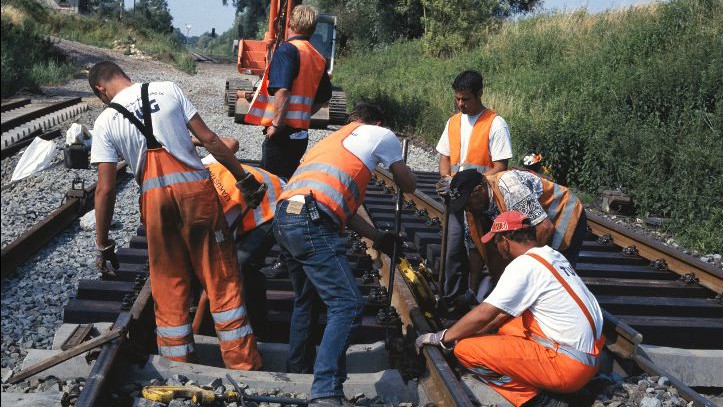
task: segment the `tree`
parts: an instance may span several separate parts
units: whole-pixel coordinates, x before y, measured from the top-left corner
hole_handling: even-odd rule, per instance
[[[139,0],[136,6],[135,13],[137,18],[141,19],[150,29],[163,33],[173,33],[172,18],[166,0]]]
[[[238,37],[248,39],[257,38],[264,33],[264,28],[267,24],[268,20],[270,1],[256,0],[232,0],[232,3],[236,10],[238,33]],[[222,0],[222,5],[227,5],[229,0]]]

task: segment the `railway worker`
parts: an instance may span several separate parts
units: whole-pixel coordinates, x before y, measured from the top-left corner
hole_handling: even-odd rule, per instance
[[[238,267],[243,279],[244,295],[251,326],[257,334],[263,336],[266,328],[267,318],[266,293],[266,278],[260,271],[266,256],[275,242],[272,231],[272,223],[277,201],[285,184],[280,178],[262,169],[246,165],[241,165],[244,171],[253,175],[260,183],[264,183],[267,187],[266,195],[256,208],[252,208],[247,204],[244,196],[236,186],[235,177],[222,165],[214,160],[212,155],[203,160],[207,165],[227,222],[235,239]],[[233,139],[222,138],[233,152],[238,151],[238,142]]]
[[[448,120],[436,148],[440,155],[439,162],[440,181],[437,185],[437,191],[443,197],[447,195],[452,176],[459,171],[472,168],[489,176],[507,169],[509,159],[513,156],[509,129],[505,120],[483,104],[481,100],[484,88],[482,75],[478,71],[467,70],[457,76],[452,85],[454,92],[456,106],[459,111]],[[464,212],[461,208],[456,211],[449,211],[447,238],[445,279],[443,289],[444,297],[450,302],[467,292],[469,271],[481,268],[481,261],[474,248],[465,244],[465,231]]]
[[[508,211],[501,214],[495,219],[491,229],[482,239],[485,243],[491,242],[505,259],[510,260],[496,287],[488,297],[451,327],[440,332],[421,335],[416,341],[417,349],[430,345],[451,349],[462,365],[516,406],[567,406],[566,397],[558,394],[575,392],[585,385],[597,372],[597,358],[604,344],[602,333],[602,313],[596,300],[561,253],[548,246],[538,247],[535,232],[530,219],[520,212]]]
[[[351,122],[322,140],[306,154],[302,163],[290,180],[279,200],[274,221],[274,234],[281,249],[287,256],[290,278],[296,295],[290,329],[289,356],[287,366],[288,372],[297,373],[308,371],[313,362],[314,380],[310,392],[311,406],[351,405],[344,399],[343,383],[346,379],[346,367],[345,354],[351,339],[361,322],[365,300],[360,293],[345,255],[346,245],[339,235],[347,226],[361,235],[374,240],[374,247],[390,256],[397,238],[393,233],[379,231],[355,214],[364,199],[366,188],[376,167],[380,163],[390,169],[401,191],[412,192],[416,187],[416,178],[403,160],[400,143],[393,132],[380,126],[384,115],[379,107],[363,103],[356,106],[350,116]],[[312,307],[317,294],[327,307],[327,322],[315,362],[313,356],[314,345],[309,340],[312,317]]]
[[[308,41],[315,30],[317,21],[317,11],[308,5],[299,5],[293,8],[289,21],[287,41],[278,46],[273,55],[269,69],[262,81],[261,88],[245,117],[247,123],[265,126],[264,133],[266,137],[262,145],[261,168],[288,180],[297,168],[308,144],[308,131],[313,113],[317,111],[322,104],[330,100],[332,94],[330,81],[326,69],[326,60]]]
[[[167,82],[133,83],[120,67],[113,62],[103,61],[94,65],[89,72],[89,83],[95,94],[109,107],[100,114],[95,123],[91,162],[98,165],[98,182],[95,196],[97,261],[99,269],[106,271],[108,261],[116,268],[115,243],[107,237],[115,202],[116,165],[119,155],[128,163],[141,187],[140,210],[147,237],[152,295],[154,299],[159,353],[167,358],[178,361],[191,361],[196,358],[189,317],[190,270],[196,273],[207,291],[224,362],[229,369],[258,369],[262,365],[253,333],[247,320],[232,239],[212,183],[193,145],[189,130],[202,142],[205,148],[239,180],[236,185],[254,206],[263,198],[264,188],[253,176],[243,171],[235,156],[206,125],[195,108],[175,83]]]

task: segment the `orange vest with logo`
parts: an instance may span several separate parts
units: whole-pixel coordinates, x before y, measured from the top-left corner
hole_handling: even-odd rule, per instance
[[[282,191],[281,180],[276,176],[266,171],[252,166],[242,165],[244,171],[251,173],[258,181],[267,184],[267,193],[257,208],[253,209],[248,208],[242,192],[236,186],[236,181],[233,175],[220,163],[213,163],[207,167],[210,172],[211,178],[218,195],[228,224],[232,226],[236,225],[233,231],[237,237],[242,236],[260,225],[273,219],[277,200]],[[243,214],[243,218],[239,219]]]
[[[540,177],[543,188],[543,192],[539,199],[540,203],[555,228],[549,246],[558,251],[565,250],[570,244],[579,219],[584,209],[582,204],[572,192],[567,188],[544,178]],[[503,212],[508,210],[505,203],[504,198],[498,186],[499,177],[505,172],[500,172],[490,176],[486,176],[487,181],[492,189],[495,201],[500,211]]]
[[[451,170],[453,174],[463,169],[476,168],[479,172],[483,173],[488,169],[492,167],[492,162],[489,147],[489,139],[491,126],[494,119],[497,116],[495,112],[490,109],[486,109],[478,118],[473,127],[467,150],[466,157],[461,158],[461,127],[462,113],[455,114],[449,121],[448,128],[448,132],[450,151],[450,158]]]
[[[306,153],[302,162],[289,181],[280,199],[287,199],[296,195],[307,195],[312,194],[318,203],[322,205],[332,214],[343,231],[349,217],[355,214],[364,199],[367,185],[371,179],[371,173],[362,161],[343,146],[343,141],[353,133],[363,123],[355,122],[347,125],[328,136]]]
[[[326,67],[326,59],[306,40],[293,40],[288,42],[296,47],[299,53],[299,69],[297,77],[293,81],[289,96],[287,113],[285,120],[285,124],[291,127],[301,129],[309,129],[313,105],[317,90]],[[268,94],[268,81],[269,65],[264,74],[261,85],[254,98],[244,119],[246,123],[267,126],[271,126],[274,115],[274,97]]]

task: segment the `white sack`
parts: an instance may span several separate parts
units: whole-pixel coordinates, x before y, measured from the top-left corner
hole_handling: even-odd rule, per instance
[[[36,137],[27,148],[21,157],[12,175],[11,181],[16,181],[41,171],[51,166],[54,158],[57,154],[55,142],[46,140]]]
[[[66,132],[65,145],[78,144],[84,144],[90,148],[92,134],[84,125],[76,123],[72,123],[70,127]]]
[[[79,226],[82,230],[89,231],[94,231],[96,227],[95,209],[88,212],[80,218]],[[120,224],[114,217],[111,222],[111,229],[120,225]]]

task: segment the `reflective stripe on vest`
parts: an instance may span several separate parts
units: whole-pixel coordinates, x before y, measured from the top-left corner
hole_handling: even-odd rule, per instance
[[[455,114],[449,121],[448,128],[448,134],[450,150],[450,162],[452,171],[457,172],[460,167],[469,168],[477,168],[481,173],[492,167],[492,162],[489,147],[489,139],[491,126],[493,121],[497,114],[490,109],[486,109],[478,118],[473,126],[471,135],[469,140],[465,157],[461,157],[461,127],[462,113]]]
[[[543,187],[542,195],[539,198],[539,202],[545,211],[554,228],[553,234],[551,239],[550,246],[556,250],[565,250],[570,244],[579,219],[583,211],[583,207],[581,203],[569,189],[546,179],[542,177],[538,177]],[[502,194],[498,185],[499,178],[507,171],[503,171],[490,176],[486,176],[487,181],[492,190],[494,198],[500,212],[504,212],[508,210]],[[536,175],[533,171],[528,173]]]
[[[229,330],[217,330],[217,335],[218,339],[222,342],[227,341],[232,341],[240,339],[249,335],[253,333],[252,327],[248,324],[246,324],[241,327]]]
[[[451,172],[455,173],[458,172],[468,169],[472,169],[472,168],[476,169],[479,173],[484,173],[492,167],[484,166],[483,166],[467,163],[461,163],[463,164],[456,165],[452,165],[451,168]]]
[[[213,163],[208,166],[214,186],[219,197],[228,225],[236,225],[235,230],[231,231],[238,237],[244,235],[262,224],[272,220],[275,212],[277,200],[282,191],[282,184],[280,178],[264,170],[252,166],[242,165],[243,170],[250,173],[259,181],[267,184],[267,192],[257,208],[250,210],[246,210],[247,206],[243,194],[236,186],[236,181],[233,175],[220,163]],[[244,218],[239,222],[238,218],[244,213]]]
[[[326,59],[306,40],[293,40],[288,43],[296,47],[299,53],[299,66],[298,75],[293,81],[289,96],[285,124],[291,127],[301,129],[308,129],[310,125],[311,114],[318,87],[326,68]],[[268,94],[268,82],[269,66],[264,73],[261,85],[258,89],[244,119],[246,123],[267,126],[271,126],[274,115],[274,97]]]
[[[209,178],[209,172],[206,168],[201,170],[184,172],[177,172],[143,180],[142,187],[142,194],[152,189],[162,187],[168,186],[180,183],[199,181],[204,180]]]
[[[175,338],[187,336],[192,334],[192,326],[189,322],[189,324],[185,324],[180,326],[172,327],[157,327],[156,332],[158,336],[166,338]]]
[[[165,357],[185,357],[194,352],[195,351],[193,343],[188,343],[188,344],[172,346],[158,346],[159,354]]]
[[[332,214],[342,230],[348,218],[355,213],[363,201],[367,185],[371,179],[371,173],[362,161],[343,146],[343,141],[363,124],[356,122],[347,125],[328,136],[307,152],[300,167],[296,171],[285,188],[279,199],[284,200],[296,195],[307,195],[312,194],[318,203],[327,209]]]

